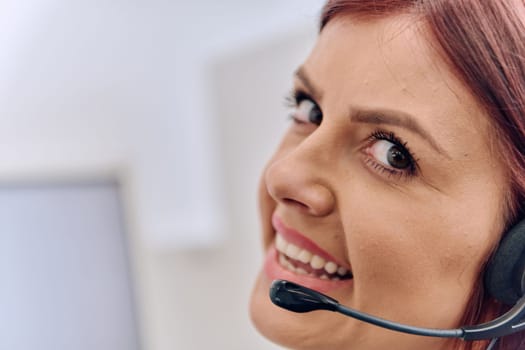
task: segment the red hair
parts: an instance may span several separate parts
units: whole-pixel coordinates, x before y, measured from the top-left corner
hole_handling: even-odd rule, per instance
[[[368,19],[378,18],[400,14],[411,14],[424,21],[428,28],[432,45],[436,45],[444,60],[477,100],[487,111],[494,127],[497,149],[507,167],[511,190],[507,199],[506,217],[506,227],[511,226],[519,219],[525,219],[525,4],[522,0],[329,0],[323,8],[320,26],[321,30],[335,17],[346,15]],[[509,309],[485,294],[481,275],[472,293],[471,302],[467,305],[463,321],[465,325],[486,322]],[[500,339],[497,349],[503,350],[525,349],[525,331]],[[454,350],[484,350],[489,342],[467,342],[457,341],[454,346]]]

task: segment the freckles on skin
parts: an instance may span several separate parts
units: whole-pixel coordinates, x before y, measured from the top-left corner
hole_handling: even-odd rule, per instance
[[[364,310],[373,310],[385,316],[383,311],[391,309],[391,317],[400,321],[404,314],[388,305],[395,300],[408,300],[407,308],[423,309],[431,299],[440,302],[447,299],[448,314],[443,316],[442,325],[453,327],[457,325],[483,262],[498,239],[502,228],[502,221],[495,215],[503,205],[501,187],[494,184],[506,182],[501,172],[491,173],[478,165],[469,170],[486,176],[467,175],[465,171],[458,177],[465,181],[455,185],[456,189],[445,194],[432,192],[430,198],[428,188],[421,184],[410,190],[391,187],[385,191],[385,185],[377,182],[358,186],[355,179],[361,175],[354,171],[345,180],[348,192],[341,193],[339,197],[352,199],[341,202],[341,211],[349,214],[342,218],[350,257],[356,278],[355,303]],[[479,199],[479,189],[483,189],[483,197],[493,198],[487,201]],[[476,213],[477,219],[471,221],[468,213]],[[384,298],[384,290],[389,290],[390,298]],[[369,198],[376,198],[371,209]],[[407,321],[413,320],[414,315],[407,316]],[[370,299],[382,301],[370,303]],[[363,211],[364,202],[368,210]],[[422,325],[429,321],[420,320]],[[433,322],[440,322],[437,316]]]
[[[389,286],[403,294],[410,293],[417,293],[419,297],[436,288],[435,281],[439,280],[461,289],[469,288],[477,276],[479,268],[495,242],[498,238],[499,224],[490,219],[491,215],[498,206],[498,202],[489,206],[472,201],[465,201],[465,205],[461,208],[456,205],[452,205],[449,199],[436,200],[435,206],[429,206],[426,197],[419,200],[412,198],[400,207],[397,198],[388,198],[383,196],[383,200],[375,205],[375,209],[367,213],[355,208],[345,211],[357,213],[344,219],[349,249],[355,274],[363,279]],[[466,219],[465,214],[471,211],[481,214],[479,220],[472,221]],[[358,189],[354,189],[353,196],[359,198],[371,193],[358,194]],[[370,288],[363,288],[363,293],[369,293]]]

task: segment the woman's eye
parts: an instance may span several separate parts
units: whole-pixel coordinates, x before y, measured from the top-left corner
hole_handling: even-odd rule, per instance
[[[370,148],[370,153],[380,162],[384,165],[390,167],[401,170],[406,169],[411,166],[411,160],[409,155],[402,149],[398,146],[386,140],[379,140],[373,144]]]
[[[317,105],[311,100],[307,98],[303,98],[305,99],[297,100],[295,108],[292,113],[292,117],[296,122],[301,123],[311,123],[316,125],[320,125],[322,121],[323,116],[321,111]]]
[[[376,131],[370,135],[367,146],[363,150],[366,157],[365,164],[374,171],[380,174],[386,174],[388,177],[393,176],[400,178],[408,179],[417,176],[419,172],[418,162],[405,143],[392,132]]]

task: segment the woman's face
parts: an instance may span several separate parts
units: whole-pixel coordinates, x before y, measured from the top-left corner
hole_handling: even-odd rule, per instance
[[[458,326],[483,263],[501,234],[503,205],[507,182],[500,159],[496,156],[488,117],[429,44],[424,27],[403,16],[365,22],[342,16],[333,20],[324,28],[312,53],[295,74],[292,115],[289,128],[263,175],[260,190],[260,203],[266,259],[252,295],[251,316],[257,328],[271,340],[293,349],[442,349],[444,340],[407,335],[386,330],[327,311],[296,314],[274,306],[269,299],[268,290],[273,279],[286,279],[326,293],[348,306],[386,319],[423,327],[446,328]]]

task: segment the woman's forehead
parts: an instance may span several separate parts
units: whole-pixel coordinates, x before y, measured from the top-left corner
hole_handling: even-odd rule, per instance
[[[470,91],[454,74],[433,44],[422,22],[414,22],[412,18],[407,16],[388,17],[376,20],[355,20],[351,17],[343,16],[332,20],[322,31],[316,46],[303,66],[313,83],[321,92],[323,100],[319,102],[325,113],[339,113],[347,111],[356,106],[371,108],[398,110],[411,115],[437,138],[449,143],[448,147],[464,147],[458,139],[467,138],[474,138],[488,147],[490,136],[489,118]]]
[[[339,84],[339,92],[355,86],[374,88],[386,92],[390,91],[410,94],[415,97],[421,95],[436,95],[440,88],[447,87],[458,100],[465,102],[461,94],[465,88],[461,86],[436,50],[431,49],[431,43],[427,37],[422,25],[409,22],[403,17],[390,17],[379,20],[369,21],[355,21],[349,16],[337,18],[326,26],[306,64],[311,65],[313,70],[318,70],[320,81],[325,77],[331,82],[328,86]],[[420,90],[423,86],[429,89]]]

